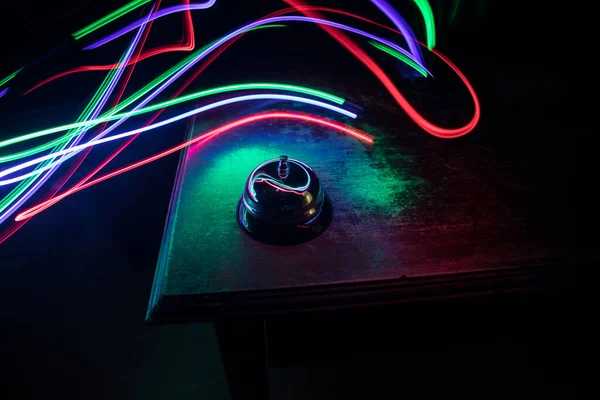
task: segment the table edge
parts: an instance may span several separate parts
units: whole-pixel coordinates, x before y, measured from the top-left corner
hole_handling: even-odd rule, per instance
[[[185,295],[155,295],[155,301],[149,305],[146,321],[151,324],[182,323],[216,321],[230,318],[328,310],[346,308],[372,306],[410,302],[420,302],[496,294],[519,291],[565,290],[574,286],[575,258],[561,258],[559,259],[529,260],[522,264],[517,264],[497,269],[487,269],[449,274],[414,276],[403,276],[391,279],[272,289],[237,291],[233,292]]]

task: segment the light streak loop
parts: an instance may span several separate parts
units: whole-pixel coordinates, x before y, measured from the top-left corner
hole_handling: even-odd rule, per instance
[[[444,61],[450,68],[454,70],[466,86],[473,99],[475,106],[475,111],[472,120],[466,125],[460,128],[452,129],[447,129],[436,126],[423,118],[404,98],[378,66],[348,38],[341,33],[328,27],[350,31],[356,33],[350,29],[345,29],[341,27],[343,25],[324,20],[316,13],[307,12],[310,10],[315,10],[319,9],[349,15],[366,21],[371,23],[375,23],[359,16],[355,16],[349,13],[337,10],[302,5],[301,1],[291,0],[285,0],[294,6],[296,10],[305,12],[307,17],[282,17],[276,21],[294,20],[293,18],[297,20],[317,23],[369,68],[380,80],[398,103],[407,113],[421,128],[435,136],[444,138],[459,137],[471,131],[478,122],[480,113],[478,100],[473,89],[462,73],[445,56],[434,50],[433,53]],[[99,144],[111,140],[120,135],[114,135],[102,139],[106,134],[113,130],[131,116],[158,109],[159,108],[153,108],[168,102],[164,102],[146,107],[143,107],[201,59],[214,50],[227,42],[232,43],[234,38],[251,29],[260,28],[262,24],[267,24],[274,19],[264,19],[247,25],[234,32],[208,45],[191,56],[153,81],[141,90],[135,93],[114,109],[109,111],[98,117],[93,120],[98,122],[90,123],[81,120],[75,123],[85,123],[80,128],[91,126],[112,120],[119,119],[119,121],[111,126],[108,130],[93,138],[90,142],[80,145],[84,146],[90,143]],[[157,159],[156,156],[167,156],[178,149],[171,149],[167,151],[129,166],[86,183],[82,183],[70,190],[35,207],[35,213],[30,209],[18,215],[17,220],[28,218],[50,206],[66,196],[116,175],[114,173],[122,173]],[[423,75],[423,71],[428,72],[423,65],[416,60],[413,52],[408,52],[390,41],[391,45],[383,41],[373,38],[371,39],[376,40],[380,43],[371,43],[376,47],[396,57],[416,69]],[[425,0],[415,0],[415,2],[423,14],[427,31],[427,45],[431,50],[434,46],[435,32],[430,35],[430,30],[427,23],[428,18],[422,8],[422,4],[426,4],[430,9],[429,3]],[[62,145],[63,150],[67,153],[57,155],[56,153],[52,157],[65,156],[49,167],[55,168],[63,161],[75,155],[83,149],[72,149],[80,146],[65,149]],[[160,86],[132,110],[128,112],[121,112],[127,107],[156,88]],[[72,140],[75,135],[69,132],[57,141],[53,141],[53,145],[64,144]],[[207,134],[193,139],[194,143],[203,143],[214,136]],[[414,46],[414,35],[405,35],[410,48],[411,42]],[[102,100],[99,91],[92,101],[97,103]],[[372,138],[364,136],[360,139],[372,143]],[[31,173],[40,175],[43,171],[33,170]],[[385,3],[383,0],[372,0],[374,2]],[[89,119],[89,112],[92,109],[84,111]],[[164,121],[152,125],[156,128]],[[152,11],[148,18],[157,14]],[[227,46],[223,46],[224,48],[214,54],[217,55]],[[392,30],[393,29],[383,25],[384,28]],[[2,202],[0,202],[0,211],[2,211]],[[433,21],[432,13],[429,21]],[[18,188],[26,182],[22,181]],[[29,212],[33,212],[33,214],[23,215]],[[190,10],[185,5],[183,9]],[[99,121],[103,118],[108,118],[107,120]],[[279,12],[288,12],[286,9]],[[417,68],[422,66],[422,71]],[[412,60],[414,65],[410,65]],[[62,130],[73,129],[67,128]],[[103,86],[105,90],[107,86]],[[215,131],[211,131],[215,135]],[[401,56],[405,57],[403,60]],[[254,118],[254,116],[248,118]]]

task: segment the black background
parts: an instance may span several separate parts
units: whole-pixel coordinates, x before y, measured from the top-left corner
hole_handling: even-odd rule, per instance
[[[177,161],[176,155],[84,192],[40,215],[0,247],[0,324],[1,328],[0,361],[5,372],[1,374],[0,396],[6,398],[131,398],[150,399],[227,398],[214,335],[209,325],[166,327],[147,327],[143,321]],[[543,209],[542,215],[557,219],[561,229],[571,229],[572,209],[570,187],[574,156],[572,137],[562,135],[559,103],[561,84],[553,47],[552,11],[547,2],[464,1],[458,17],[451,25],[448,17],[453,1],[431,1],[437,17],[438,47],[465,71],[480,94],[484,111],[482,125],[502,132],[526,122],[528,127],[516,145],[514,135],[495,137],[498,146],[513,147],[520,152],[532,151],[532,157],[561,159],[560,195],[565,209]],[[465,384],[452,386],[453,393],[473,393],[484,398],[516,397],[520,394],[552,394],[573,397],[575,386],[570,380],[572,372],[564,362],[565,355],[571,355],[570,343],[578,328],[573,319],[563,320],[568,303],[552,302],[557,311],[543,339],[530,333],[521,335],[517,326],[507,328],[507,340],[495,338],[470,351],[496,355],[501,347],[509,353],[496,366],[485,357],[480,360],[487,375],[473,372],[477,366],[463,370],[485,383],[476,384],[455,371],[441,371],[423,384],[435,386],[437,377],[449,374]],[[36,60],[57,46],[71,42],[68,35],[122,5],[123,1],[45,1],[0,1],[0,78]],[[218,1],[210,18],[203,18],[204,11],[194,12],[199,44],[209,40],[245,22],[286,6],[281,1]],[[353,11],[386,24],[386,20],[369,2],[318,2]],[[13,96],[8,104],[0,102],[0,121],[13,121],[20,105]],[[155,27],[177,41],[181,19],[175,18],[174,34],[168,26]],[[79,65],[77,52],[66,52],[65,65]],[[235,72],[235,67],[213,74],[215,80],[226,79]],[[412,26],[421,26],[413,9],[405,14]],[[44,74],[45,63],[27,77],[28,81]],[[404,2],[392,1],[401,11],[410,9]],[[46,67],[61,71],[60,63]],[[407,393],[419,393],[419,388],[411,387]],[[169,139],[176,144],[183,135]],[[170,143],[156,143],[157,149]],[[3,130],[0,140],[9,135]],[[546,357],[539,357],[547,347]]]

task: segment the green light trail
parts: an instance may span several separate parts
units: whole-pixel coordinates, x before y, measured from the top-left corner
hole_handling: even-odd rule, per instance
[[[115,76],[118,72],[118,68],[110,71],[99,88],[76,122],[80,122],[88,118],[92,113],[101,100],[103,95],[110,85]],[[6,195],[0,202],[0,213],[7,209],[15,201],[36,181],[41,174],[37,174],[23,181]],[[63,150],[69,143],[68,136],[74,136],[80,134],[80,131],[70,131],[64,136],[68,139],[61,140],[57,145],[53,147],[52,152]],[[54,161],[54,159],[50,159],[40,164],[34,169],[43,168],[49,163]],[[122,63],[126,58],[127,52],[126,50],[121,59]]]
[[[407,57],[403,54],[389,47],[374,41],[369,41],[369,44],[390,55],[405,63],[416,70],[418,72],[424,77],[427,77],[427,72],[421,67],[411,59]]]
[[[87,127],[92,127],[105,122],[142,114],[168,107],[174,105],[211,95],[234,91],[264,89],[291,91],[310,95],[331,101],[340,105],[344,103],[345,99],[314,89],[295,85],[272,83],[249,83],[243,84],[230,85],[214,88],[193,93],[143,108],[133,112],[124,113],[111,115],[104,117],[69,124],[47,129],[24,135],[0,142],[0,148],[58,132],[76,128]],[[0,163],[14,160],[38,153],[39,151],[34,152],[32,149],[10,155],[0,157]],[[78,130],[76,133],[58,138],[61,140],[69,139],[78,134]],[[42,146],[48,149],[50,147],[48,143]]]
[[[421,13],[423,17],[426,29],[426,34],[427,46],[430,51],[435,47],[435,22],[433,12],[431,6],[427,0],[414,0]]]
[[[11,80],[15,77],[17,76],[17,74],[25,67],[23,67],[9,75],[0,81],[0,87]]]
[[[126,14],[147,3],[152,0],[135,0],[116,10],[102,18],[74,33],[71,35],[77,40],[102,27]]]

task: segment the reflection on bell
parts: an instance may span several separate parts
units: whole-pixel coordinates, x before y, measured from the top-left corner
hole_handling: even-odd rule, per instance
[[[322,188],[316,173],[305,163],[283,155],[278,158],[263,162],[253,170],[248,179],[237,207],[237,219],[244,230],[257,240],[272,244],[289,245],[302,243],[317,237],[327,229],[332,219],[332,205]]]

